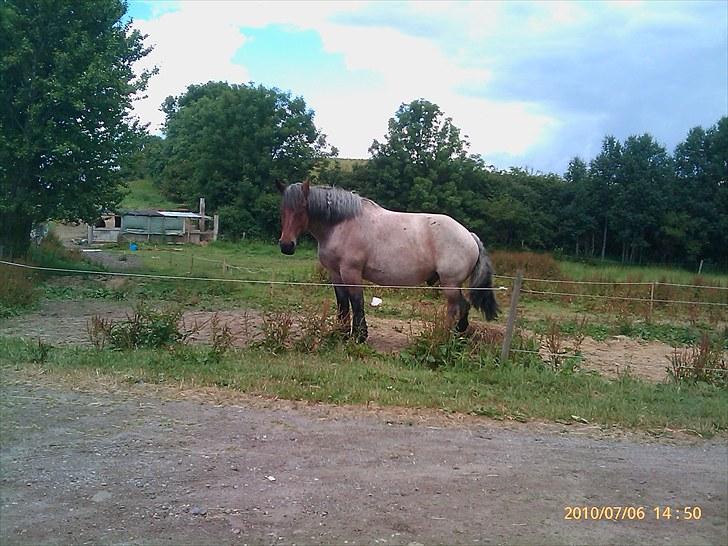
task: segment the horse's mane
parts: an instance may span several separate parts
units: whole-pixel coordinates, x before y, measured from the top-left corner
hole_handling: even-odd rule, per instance
[[[308,198],[308,213],[310,218],[331,224],[335,224],[350,218],[357,216],[361,213],[361,207],[362,197],[353,192],[341,188],[328,186],[310,186]],[[302,183],[296,183],[288,186],[283,194],[282,205],[286,208],[292,208],[303,199]]]

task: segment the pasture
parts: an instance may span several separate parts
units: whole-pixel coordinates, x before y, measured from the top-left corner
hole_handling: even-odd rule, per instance
[[[77,262],[77,267],[146,274],[151,277],[123,277],[70,274],[34,277],[40,302],[0,324],[5,366],[34,361],[56,374],[103,374],[156,384],[216,386],[261,396],[342,404],[375,404],[400,407],[426,408],[519,421],[588,422],[600,427],[618,426],[666,434],[676,430],[709,437],[728,429],[724,408],[728,400],[724,372],[715,371],[706,381],[676,381],[669,368],[695,363],[725,368],[728,340],[725,305],[728,291],[697,286],[727,287],[727,278],[715,275],[698,278],[686,272],[596,266],[558,262],[549,256],[495,252],[496,285],[510,288],[515,267],[524,267],[526,278],[598,282],[644,282],[654,279],[692,287],[658,286],[652,300],[695,301],[717,304],[696,306],[648,300],[651,284],[555,285],[545,281],[526,280],[520,302],[516,341],[509,362],[498,362],[510,291],[496,293],[503,313],[496,323],[486,323],[474,316],[472,332],[461,338],[451,336],[436,326],[442,319],[443,299],[437,290],[369,287],[365,298],[380,297],[383,305],[366,307],[372,338],[362,346],[339,338],[333,328],[334,295],[317,263],[313,245],[305,240],[294,256],[283,256],[272,242],[249,241],[240,243],[219,242],[205,247],[191,246],[141,245],[136,253],[121,245],[83,256],[90,262]],[[89,328],[95,318],[121,323],[139,302],[180,315],[183,342],[168,347],[134,350],[132,358],[120,357],[119,348],[94,344]]]

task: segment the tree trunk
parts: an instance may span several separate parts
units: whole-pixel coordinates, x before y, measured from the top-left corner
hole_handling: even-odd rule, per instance
[[[601,259],[604,260],[605,258],[606,245],[607,237],[607,219],[605,216],[604,222],[603,239],[602,244],[601,255]]]
[[[9,259],[13,259],[25,256],[29,248],[30,242],[30,233],[32,228],[33,222],[32,218],[17,212],[3,214],[0,220],[0,257]]]

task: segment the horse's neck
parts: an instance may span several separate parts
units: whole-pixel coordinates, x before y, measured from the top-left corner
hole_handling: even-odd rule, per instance
[[[314,220],[313,219],[309,221],[308,232],[316,239],[319,244],[326,241],[330,232],[332,228],[330,224],[318,219]]]

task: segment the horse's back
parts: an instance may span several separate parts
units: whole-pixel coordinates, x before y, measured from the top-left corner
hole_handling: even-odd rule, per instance
[[[443,282],[460,284],[475,267],[479,252],[477,244],[468,230],[451,217],[440,214],[396,212],[372,204],[364,207],[359,227],[362,243],[368,247],[365,277],[378,284],[420,284],[436,274]]]

